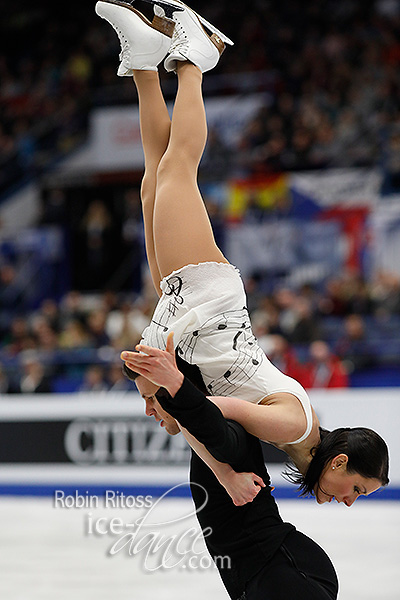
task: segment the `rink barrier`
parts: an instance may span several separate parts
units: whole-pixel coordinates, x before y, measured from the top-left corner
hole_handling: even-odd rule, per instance
[[[156,495],[164,493],[175,484],[187,481],[190,451],[182,435],[170,437],[154,420],[144,416],[142,399],[137,393],[117,394],[79,394],[3,396],[0,402],[0,495],[50,496],[55,489],[127,489],[132,495],[146,492]],[[400,389],[388,389],[315,390],[309,394],[322,426],[328,429],[359,426],[369,427],[379,432],[387,442],[390,452],[390,486],[374,495],[376,500],[400,500],[400,437],[397,432],[400,419]],[[274,494],[277,498],[297,498],[296,487],[280,478],[280,473],[285,470],[285,454],[265,443],[264,456],[275,489]],[[189,495],[189,489],[178,493]]]

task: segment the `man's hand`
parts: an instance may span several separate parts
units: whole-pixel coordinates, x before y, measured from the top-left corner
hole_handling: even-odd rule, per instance
[[[220,482],[229,494],[235,506],[242,506],[249,502],[252,502],[262,488],[267,486],[266,485],[261,477],[253,473],[238,473],[232,470],[230,475],[222,480],[220,478]]]
[[[121,353],[121,358],[125,363],[127,367],[159,386],[166,388],[172,397],[176,394],[182,385],[184,380],[184,376],[178,369],[176,365],[175,352],[173,340],[173,332],[168,335],[165,351],[147,346],[143,345],[136,346],[137,352],[133,352],[125,351]]]

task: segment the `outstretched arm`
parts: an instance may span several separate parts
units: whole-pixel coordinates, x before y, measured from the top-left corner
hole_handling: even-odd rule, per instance
[[[263,404],[255,404],[238,398],[230,397],[210,397],[210,399],[215,405],[219,407],[225,418],[234,420],[238,422],[251,434],[263,441],[277,445],[281,445],[298,439],[304,432],[307,426],[306,416],[302,407],[299,401],[296,402],[284,400],[282,396],[290,396],[290,394],[282,394],[279,403],[273,402],[267,405]]]

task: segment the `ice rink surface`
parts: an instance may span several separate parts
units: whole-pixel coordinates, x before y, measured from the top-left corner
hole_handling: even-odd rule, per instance
[[[1,536],[0,557],[0,599],[9,600],[150,600],[157,598],[164,600],[214,600],[228,598],[216,570],[209,566],[208,555],[201,553],[203,547],[191,539],[199,530],[190,499],[165,499],[151,509],[133,508],[105,508],[103,503],[97,508],[55,508],[53,498],[0,497]],[[331,504],[318,507],[313,501],[281,500],[279,504],[283,518],[314,539],[327,551],[336,567],[340,582],[340,600],[400,600],[400,502],[360,500],[351,508]],[[114,519],[114,532],[110,531],[110,519]],[[140,528],[137,520],[146,517]],[[110,556],[110,550],[114,545],[115,554]],[[97,527],[101,533],[94,533]],[[188,556],[192,562],[187,564]]]

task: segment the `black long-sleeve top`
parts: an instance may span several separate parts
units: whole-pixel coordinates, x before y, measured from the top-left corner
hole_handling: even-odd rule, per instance
[[[259,440],[250,434],[238,423],[225,419],[219,409],[185,377],[183,385],[173,399],[163,388],[156,395],[162,407],[206,447],[217,460],[230,464],[236,472],[254,472],[262,478],[266,485],[252,502],[240,507],[234,505],[231,498],[210,469],[196,454],[192,451],[190,475],[192,496],[197,510],[203,505],[205,498],[204,488],[208,495],[208,500],[203,508],[197,512],[197,517],[203,531],[207,528],[211,528],[212,533],[205,538],[206,545],[218,568],[225,586],[231,598],[235,600],[242,596],[247,582],[266,565],[291,531],[295,529],[293,525],[283,522],[274,498],[271,494],[270,478],[265,466]],[[230,570],[224,564],[214,558],[220,556],[230,556]]]

